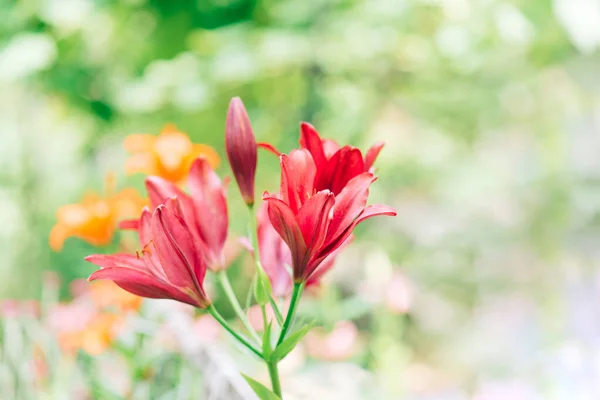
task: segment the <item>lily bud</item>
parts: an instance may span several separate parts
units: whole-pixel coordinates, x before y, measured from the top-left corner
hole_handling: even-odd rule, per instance
[[[225,140],[227,156],[237,183],[245,203],[251,207],[254,203],[254,188],[255,174],[257,162],[257,147],[251,124],[244,106],[240,98],[235,96],[230,102],[227,115]]]

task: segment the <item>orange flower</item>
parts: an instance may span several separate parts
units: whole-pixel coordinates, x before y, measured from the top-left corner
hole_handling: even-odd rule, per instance
[[[80,348],[92,355],[99,355],[109,348],[115,338],[120,320],[117,315],[111,314],[97,314],[88,321],[84,329],[78,330],[60,332],[58,335],[59,344],[61,348],[65,353],[72,354],[76,353]]]
[[[117,315],[113,314],[103,313],[104,314],[99,314],[92,319],[87,327],[80,334],[80,347],[91,355],[98,355],[108,349],[116,336],[121,320]]]
[[[51,231],[49,238],[50,247],[55,251],[60,251],[63,247],[65,240],[71,237],[76,237],[96,246],[102,246],[111,243],[115,231],[120,220],[133,217],[138,217],[147,201],[141,197],[135,189],[127,188],[116,194],[110,195],[113,191],[108,187],[108,197],[101,197],[97,193],[91,192],[85,195],[81,203],[62,206],[57,212],[58,221]],[[108,180],[112,180],[109,176]]]
[[[200,157],[206,158],[213,169],[219,165],[219,156],[213,148],[207,145],[192,143],[187,135],[179,130],[174,124],[167,124],[158,136],[147,134],[132,134],[125,138],[124,145],[126,151],[132,154],[126,163],[126,171],[130,174],[141,172],[150,175],[156,175],[175,183],[180,183],[184,181],[193,162]]]
[[[94,305],[85,298],[80,298],[70,303],[60,304],[54,307],[49,311],[47,323],[49,328],[56,334],[61,348],[65,353],[72,354],[76,353],[80,348],[93,355],[100,354],[110,347],[118,333],[123,319],[120,316],[96,309]]]
[[[110,281],[97,281],[90,284],[90,295],[95,304],[101,309],[114,307],[122,311],[137,311],[140,307],[142,302],[142,298],[132,294],[122,289],[112,282]]]

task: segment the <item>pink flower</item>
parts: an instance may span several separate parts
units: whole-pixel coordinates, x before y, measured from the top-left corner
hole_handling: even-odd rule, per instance
[[[385,304],[391,312],[398,314],[407,314],[411,309],[413,304],[415,291],[413,284],[410,281],[404,274],[399,273],[395,273],[385,288]]]
[[[261,263],[271,282],[273,293],[276,297],[287,297],[291,292],[293,284],[289,269],[292,267],[292,255],[287,245],[272,226],[269,219],[267,203],[263,203],[257,214],[258,224],[257,232]]]
[[[254,305],[248,309],[248,319],[251,325],[256,331],[260,332],[264,332],[264,326],[262,314],[261,306],[257,304],[258,305]],[[275,315],[273,309],[270,304],[266,304],[265,308],[267,320],[268,323],[275,320]],[[281,311],[286,313],[287,308]],[[275,322],[272,323],[275,324]]]
[[[349,321],[339,321],[331,332],[325,332],[322,328],[317,328],[307,334],[305,340],[308,354],[314,358],[329,361],[343,361],[353,356],[357,348],[358,336],[358,331],[355,325]]]

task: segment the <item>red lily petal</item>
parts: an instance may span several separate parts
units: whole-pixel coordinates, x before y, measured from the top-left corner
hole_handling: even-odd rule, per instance
[[[381,215],[392,216],[396,216],[397,212],[391,207],[386,205],[377,204],[375,205],[371,205],[367,206],[354,223],[354,226],[358,225],[358,224],[367,219],[372,217]]]
[[[360,150],[349,146],[344,146],[332,155],[323,167],[319,169],[315,182],[315,189],[318,191],[326,189],[331,190],[336,196],[351,179],[364,171],[364,163]]]
[[[127,268],[142,271],[147,271],[144,262],[135,255],[127,254],[117,254],[107,255],[99,254],[96,254],[85,257],[85,260],[91,263],[99,266],[103,268]]]
[[[266,150],[270,152],[279,157],[282,153],[279,151],[272,145],[268,143],[264,142],[258,142],[257,145],[258,148],[261,148]]]
[[[153,242],[160,260],[161,266],[169,280],[173,285],[202,293],[201,284],[204,278],[205,268],[201,251],[199,251],[183,220],[175,214],[173,209],[175,200],[171,199],[164,205],[159,206],[152,215],[151,224]]]
[[[152,236],[152,213],[145,207],[139,220],[139,227],[138,234],[140,243],[142,246],[141,254],[138,255],[144,263],[147,270],[153,275],[164,281],[169,281],[162,266],[160,258],[158,256]]]
[[[307,280],[307,286],[319,285],[322,278],[335,264],[336,257],[345,247],[353,241],[353,235],[350,235],[336,250],[328,254],[324,259],[320,260],[316,267]]]
[[[289,248],[273,227],[269,219],[268,210],[268,203],[264,202],[257,215],[258,223],[258,242],[260,253],[261,263],[270,280],[272,285],[273,293],[276,297],[283,297],[287,296],[291,293],[292,285],[292,278],[286,266],[292,268],[292,257]],[[253,251],[250,244],[250,251]]]
[[[171,182],[163,178],[156,176],[148,176],[145,181],[145,184],[152,208],[155,208],[164,203],[167,199],[175,196],[180,197],[185,197],[186,195],[181,189]]]
[[[340,147],[338,143],[332,140],[328,139],[324,139],[322,140],[324,152],[327,159],[331,158],[340,148]]]
[[[146,246],[151,240],[151,234],[152,236],[151,227],[150,223],[152,214],[147,208],[142,211],[142,214],[138,222],[138,233],[139,241],[141,246]]]
[[[141,216],[140,223],[141,227],[139,231],[140,242],[144,244],[140,255],[145,264],[147,270],[153,275],[163,281],[170,281],[165,272],[155,244],[152,235],[152,214],[148,211]]]
[[[324,190],[311,197],[303,206],[298,213],[297,218],[305,243],[310,252],[307,255],[307,263],[324,243],[329,223],[329,213],[335,202],[333,194],[328,190]],[[305,280],[312,271],[306,270],[303,277]]]
[[[370,148],[365,156],[364,165],[364,171],[366,172],[370,172],[370,170],[378,156],[383,147],[385,143],[383,142],[378,142]]]
[[[118,223],[118,228],[122,230],[138,230],[139,226],[139,220],[137,219],[129,219],[127,220],[123,220]]]
[[[145,183],[152,207],[155,208],[164,203],[170,198],[177,197],[178,201],[177,209],[182,219],[186,221],[190,229],[191,229],[195,235],[199,227],[196,226],[197,220],[195,208],[191,198],[178,187],[174,184],[162,178],[155,176],[150,176],[146,178]]]
[[[199,234],[206,247],[210,257],[210,266],[216,268],[222,268],[224,263],[223,256],[223,250],[227,236],[228,224],[228,212],[224,189],[221,181],[218,176],[213,170],[208,161],[204,159],[198,159],[193,164],[190,170],[188,181],[192,196],[192,200],[197,210],[201,210],[201,217],[197,221]]]
[[[310,124],[302,121],[301,126],[301,134],[299,142],[301,147],[307,149],[311,154],[318,169],[323,168],[327,160],[324,153],[323,144],[322,140],[319,135],[315,128]]]
[[[307,252],[307,248],[299,225],[293,212],[287,204],[281,200],[273,197],[268,197],[264,199],[268,202],[268,210],[269,218],[273,227],[281,237],[287,244],[290,250],[292,257],[292,264],[294,271],[294,278],[301,281],[305,266],[305,257]]]
[[[125,268],[118,268],[107,268],[101,269],[93,273],[88,279],[89,281],[100,280],[112,280],[119,286],[125,290],[136,295],[149,298],[159,298],[172,299],[186,303],[195,306],[205,307],[205,304],[201,304],[179,290],[161,281],[149,274],[141,271]]]
[[[141,258],[145,264],[146,268],[152,275],[165,282],[169,282],[169,279],[163,268],[160,257],[158,256],[158,252],[155,245],[153,240],[145,245],[141,252]]]
[[[334,240],[348,228],[362,212],[366,205],[369,191],[369,187],[376,179],[371,173],[365,172],[350,180],[348,183],[336,197],[333,209],[333,216],[327,234],[326,242],[328,243]]]
[[[341,191],[352,178],[364,172],[364,163],[361,152],[356,148],[346,146],[337,152],[340,156],[339,160],[331,177],[331,181],[329,189],[336,195],[341,192]]]
[[[292,211],[296,213],[312,194],[313,190],[314,179],[316,174],[316,167],[313,159],[309,152],[305,149],[296,149],[291,151],[289,155],[284,154],[280,156],[281,170],[281,192],[282,200],[289,205]]]
[[[329,255],[337,250],[350,237],[355,227],[361,222],[371,217],[381,215],[396,216],[396,211],[392,208],[385,205],[372,205],[365,208],[357,218],[342,232],[338,236],[327,242],[326,246],[322,248],[315,258],[317,262],[325,259]]]

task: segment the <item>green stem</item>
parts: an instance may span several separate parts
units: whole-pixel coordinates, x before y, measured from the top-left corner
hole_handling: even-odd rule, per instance
[[[258,266],[260,262],[260,257],[258,245],[257,231],[257,227],[256,216],[254,212],[254,208],[251,204],[249,207],[248,205],[249,215],[249,219],[248,226],[251,244],[254,253],[254,257]]]
[[[240,320],[243,326],[256,342],[257,344],[260,343],[260,339],[258,335],[254,329],[253,329],[241,307],[228,278],[225,270],[217,272],[217,277],[228,299],[236,314]]]
[[[251,344],[248,339],[247,339],[242,335],[234,330],[227,322],[218,312],[212,303],[207,309],[207,310],[217,321],[222,326],[237,340],[255,354],[262,359],[264,359],[262,353]]]
[[[280,380],[279,378],[278,365],[277,366],[278,361],[274,360],[272,361],[268,361],[267,364],[270,377],[272,385],[273,392],[281,399],[282,399],[282,394]]]
[[[253,205],[248,205],[249,215],[249,233],[252,247],[254,252],[254,257],[257,270],[263,270],[260,260],[260,253],[258,243],[257,226],[256,217]],[[283,318],[281,313],[274,299],[270,293],[268,293],[269,301],[274,312],[277,321],[280,327],[283,323]]]
[[[293,322],[299,302],[302,293],[305,285],[304,283],[294,283],[294,286],[291,299],[289,308],[285,320],[283,324],[282,330],[278,340],[277,345],[278,346],[284,341],[287,333]]]

